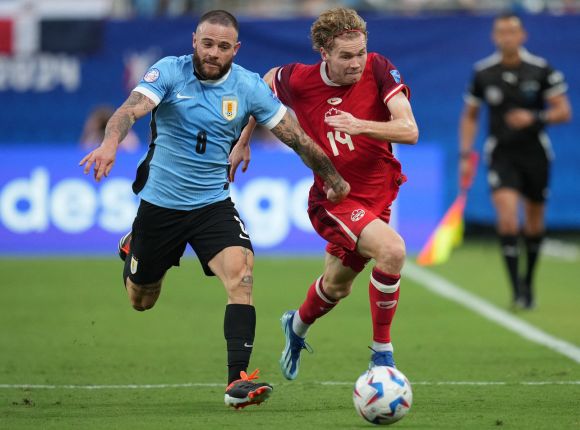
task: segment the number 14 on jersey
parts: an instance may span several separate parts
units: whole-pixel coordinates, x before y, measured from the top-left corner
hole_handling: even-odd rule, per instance
[[[351,137],[349,134],[337,131],[329,131],[327,134],[334,156],[338,156],[339,152],[337,142],[344,145],[347,145],[350,151],[354,151],[354,145]]]

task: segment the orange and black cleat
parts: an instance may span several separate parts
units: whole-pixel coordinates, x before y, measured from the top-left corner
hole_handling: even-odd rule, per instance
[[[126,234],[120,239],[118,246],[118,253],[120,258],[124,261],[125,261],[127,256],[130,252],[131,234],[131,232],[130,232]]]
[[[258,378],[259,369],[257,369],[249,375],[243,371],[240,372],[240,379],[234,381],[227,386],[225,393],[225,404],[238,409],[243,408],[249,405],[258,405],[268,399],[273,391],[273,387],[267,383],[256,383],[251,381]]]

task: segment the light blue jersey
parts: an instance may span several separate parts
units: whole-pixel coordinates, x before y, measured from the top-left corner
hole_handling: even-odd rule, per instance
[[[140,161],[133,189],[143,200],[161,207],[183,210],[191,210],[225,199],[230,195],[227,176],[229,152],[252,114],[258,123],[270,128],[276,126],[287,111],[259,75],[234,64],[228,73],[218,80],[200,80],[195,76],[192,55],[177,57],[165,57],[152,66],[134,90],[145,95],[157,104],[151,116],[152,141],[149,151]]]

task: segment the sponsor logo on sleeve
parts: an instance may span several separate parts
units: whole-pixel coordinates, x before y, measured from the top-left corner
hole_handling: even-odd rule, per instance
[[[390,73],[396,83],[398,84],[401,82],[401,78],[400,74],[398,70],[394,69],[395,70],[390,70]]]

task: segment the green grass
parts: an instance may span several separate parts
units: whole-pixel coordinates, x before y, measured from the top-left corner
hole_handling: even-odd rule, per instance
[[[196,259],[188,259],[168,273],[161,297],[154,309],[140,314],[131,309],[121,283],[121,264],[116,260],[7,260],[0,261],[3,283],[0,304],[0,384],[87,385],[225,383],[225,343],[222,330],[225,295],[219,281],[203,277]],[[143,389],[42,389],[0,388],[0,429],[224,429],[371,428],[353,411],[350,385],[320,385],[320,381],[353,382],[368,364],[371,327],[367,299],[368,269],[358,279],[352,295],[313,327],[308,338],[316,353],[304,356],[299,380],[287,383],[280,375],[277,362],[283,343],[278,319],[283,311],[300,305],[307,287],[322,269],[322,259],[268,259],[257,257],[255,272],[255,301],[259,321],[251,368],[260,367],[263,378],[275,386],[273,397],[264,405],[234,412],[223,405],[223,386]],[[490,321],[436,295],[407,279],[403,283],[401,300],[393,332],[398,366],[414,384],[414,403],[410,414],[395,426],[402,428],[472,429],[487,428],[532,429],[580,429],[580,385],[525,385],[521,382],[548,381],[580,381],[580,365],[554,351],[525,340]],[[580,266],[576,263],[544,258],[538,271],[538,309],[516,315],[555,336],[580,346],[580,320],[578,316]],[[455,252],[450,262],[432,270],[504,309],[509,298],[505,274],[495,243],[471,242]],[[501,385],[436,385],[448,381],[505,382]]]

